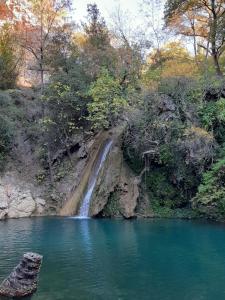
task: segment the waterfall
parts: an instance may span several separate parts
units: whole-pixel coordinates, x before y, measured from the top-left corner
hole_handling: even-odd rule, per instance
[[[81,203],[82,203],[79,211],[78,218],[88,218],[89,212],[90,203],[92,196],[96,183],[98,176],[99,173],[101,169],[108,154],[112,144],[112,140],[107,140],[99,154],[90,176],[87,188]]]

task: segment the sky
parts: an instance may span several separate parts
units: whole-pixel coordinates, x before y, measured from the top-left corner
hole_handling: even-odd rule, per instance
[[[73,14],[73,19],[76,23],[80,23],[80,21],[84,21],[87,14],[87,4],[92,3],[96,3],[109,28],[112,23],[112,14],[119,8],[124,12],[128,14],[130,26],[134,29],[141,28],[145,30],[146,35],[152,42],[155,47],[157,46],[151,26],[147,22],[154,20],[155,27],[159,29],[163,26],[163,15],[164,5],[166,0],[148,0],[151,5],[155,5],[151,13],[151,9],[144,7],[144,11],[149,13],[151,15],[147,18],[144,18],[143,12],[141,13],[142,4],[145,0],[73,0],[73,9],[72,16]],[[165,39],[164,42],[173,40],[178,38],[167,32],[162,39]],[[192,53],[192,45],[189,41],[185,41],[184,46]]]
[[[144,12],[150,12],[150,17],[146,18],[145,19],[143,11],[141,13],[142,5],[145,0],[73,0],[73,10],[72,15],[75,22],[79,24],[81,21],[85,21],[85,17],[87,16],[87,4],[92,3],[96,3],[109,28],[114,28],[115,24],[113,20],[113,13],[115,14],[119,7],[120,12],[125,16],[124,20],[127,20],[127,24],[125,25],[129,27],[129,33],[134,34],[145,35],[146,40],[150,40],[153,46],[155,46],[154,43],[155,38],[152,35],[153,32],[151,28],[152,26],[148,24],[149,20],[151,22],[154,18],[154,23],[158,29],[162,27],[163,23],[163,11],[165,0],[147,0],[150,2],[150,6],[154,6],[153,10],[148,6],[144,8]]]
[[[79,20],[86,16],[87,14],[86,12],[87,4],[92,3],[96,3],[102,14],[106,20],[108,20],[110,16],[110,15],[115,8],[119,6],[124,10],[129,10],[132,14],[136,14],[138,12],[139,8],[139,0],[97,0],[93,1],[89,0],[73,0],[73,6],[75,9],[74,14],[74,18]]]
[[[122,11],[127,11],[139,24],[142,19],[143,19],[140,15],[141,3],[144,1],[140,0],[93,0],[95,1],[89,0],[73,0],[73,8],[75,9],[73,13],[73,18],[76,22],[77,21],[84,19],[87,14],[86,10],[87,8],[87,4],[92,3],[96,3],[100,11],[102,16],[104,17],[107,22],[110,22],[110,17],[114,10],[115,11],[119,6]],[[157,12],[162,19],[163,16],[163,11],[161,10],[162,11],[157,10]],[[155,2],[159,2],[159,0],[151,0],[149,1]],[[166,1],[164,0],[160,0],[160,2],[164,3]]]

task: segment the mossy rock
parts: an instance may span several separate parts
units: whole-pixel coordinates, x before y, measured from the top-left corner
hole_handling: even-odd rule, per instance
[[[121,216],[121,211],[120,213],[121,208],[120,207],[119,200],[120,195],[118,190],[116,190],[109,194],[109,196],[108,201],[101,214],[102,214],[103,217],[116,217]]]

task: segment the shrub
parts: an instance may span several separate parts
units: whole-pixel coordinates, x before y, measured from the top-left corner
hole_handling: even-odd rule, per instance
[[[193,198],[192,203],[193,208],[210,218],[216,219],[220,219],[225,217],[225,158],[221,158],[215,163],[210,170],[206,171],[203,175],[203,179],[201,185],[199,186],[197,195]]]
[[[157,205],[174,209],[175,208],[182,207],[186,205],[186,200],[182,195],[178,188],[172,182],[172,176],[170,176],[167,169],[163,167],[158,167],[160,168],[156,168],[152,169],[143,176],[143,183],[145,186],[151,202],[155,205]]]
[[[2,170],[5,164],[5,160],[8,153],[10,149],[12,138],[12,130],[10,122],[4,117],[1,114],[0,116],[0,170]]]
[[[199,112],[200,118],[201,118],[201,122],[205,129],[213,132],[215,137],[216,141],[221,144],[225,141],[225,99],[221,97],[218,101],[214,102],[215,101],[206,102],[203,106]]]
[[[0,89],[6,89],[14,87],[16,82],[17,75],[17,68],[18,64],[17,59],[15,54],[14,39],[12,35],[12,32],[9,25],[5,24],[1,29],[0,36]]]

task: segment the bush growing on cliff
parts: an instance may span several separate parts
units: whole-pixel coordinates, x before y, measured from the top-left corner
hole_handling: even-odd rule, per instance
[[[200,111],[200,116],[202,124],[206,130],[209,130],[213,132],[216,139],[218,143],[222,144],[225,140],[225,98],[220,98],[217,102],[213,101],[207,102],[205,103]]]
[[[207,169],[215,156],[216,150],[216,143],[213,134],[205,129],[200,127],[200,119],[198,115],[198,107],[202,106],[203,95],[202,90],[196,82],[188,78],[172,78],[163,80],[159,85],[159,92],[151,93],[145,96],[143,107],[129,123],[129,126],[124,137],[124,155],[130,166],[135,172],[140,174],[144,170],[145,177],[143,177],[142,184],[146,185],[148,195],[149,199],[160,206],[166,206],[170,208],[178,208],[190,205],[190,200],[196,193],[201,180],[202,173]]]
[[[152,204],[158,206],[166,207],[174,209],[175,208],[179,208],[185,206],[187,201],[182,193],[177,186],[173,183],[172,176],[169,175],[168,169],[162,166],[153,166],[143,177],[143,183],[146,189]]]
[[[207,217],[215,219],[220,219],[225,217],[225,157],[217,161],[212,167],[211,169],[203,174],[203,180],[200,186],[199,186],[197,195],[193,198],[192,203],[194,208],[201,213]]]
[[[11,125],[7,119],[4,116],[0,115],[0,170],[2,170],[4,166],[6,158],[6,156],[8,153],[9,152],[12,139],[12,130]]]

